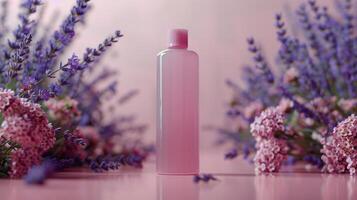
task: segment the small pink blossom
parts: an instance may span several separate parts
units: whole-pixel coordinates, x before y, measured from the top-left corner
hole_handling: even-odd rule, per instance
[[[357,161],[357,149],[355,148],[357,145],[357,116],[351,115],[343,121],[338,124],[333,130],[332,134],[323,144],[323,149],[320,151],[323,153],[322,158],[325,164],[323,171],[331,173],[339,173],[348,172],[352,175],[356,173]]]
[[[353,98],[355,99],[341,99],[338,101],[338,105],[343,111],[347,112],[354,111],[352,110],[357,109],[357,98]]]
[[[273,138],[275,133],[279,132],[283,132],[285,130],[284,125],[284,116],[282,112],[278,109],[273,107],[270,107],[263,111],[259,116],[255,118],[254,122],[250,125],[250,129],[252,134],[257,140]]]
[[[266,173],[278,172],[284,160],[286,159],[288,147],[285,141],[283,140],[271,138],[271,139],[259,141],[256,145],[257,149],[258,149],[254,158],[255,168],[256,173],[261,173],[268,172]]]
[[[290,100],[286,98],[282,98],[280,101],[278,106],[277,107],[278,110],[283,113],[287,113],[289,111],[293,108],[293,102]]]
[[[45,104],[47,107],[49,111],[48,110],[49,117],[55,120],[64,125],[71,123],[74,119],[80,115],[80,112],[78,108],[78,102],[75,100],[68,97],[66,97],[66,98],[58,100],[59,99],[51,99],[45,102]]]
[[[87,154],[91,156],[99,156],[104,154],[105,153],[105,148],[109,146],[105,143],[109,143],[111,141],[105,140],[107,141],[102,140],[97,128],[92,126],[81,126],[83,127],[78,127],[78,129],[83,135],[83,136],[88,142],[91,147],[90,149],[87,149]],[[112,151],[107,151],[110,152]]]
[[[277,133],[285,131],[284,120],[284,116],[279,108],[270,107],[263,111],[260,116],[256,117],[254,121],[251,125],[251,133],[255,138],[257,143],[256,144],[257,151],[254,158],[255,168],[256,173],[266,173],[277,172],[280,168],[287,155],[288,147],[286,141],[276,138]]]
[[[96,128],[92,126],[80,126],[82,127],[78,127],[78,130],[83,134],[84,138],[85,138],[91,142],[96,143],[98,143],[99,142],[101,138],[100,139],[100,134],[98,132],[97,128]]]
[[[292,67],[286,71],[283,77],[284,84],[285,83],[291,83],[297,80],[299,76],[299,72],[296,68]]]

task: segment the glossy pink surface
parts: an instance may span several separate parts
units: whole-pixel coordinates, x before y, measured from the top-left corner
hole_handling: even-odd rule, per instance
[[[252,199],[263,200],[296,200],[300,199],[307,200],[330,200],[334,199],[345,200],[352,200],[357,199],[357,192],[356,177],[351,177],[348,175],[328,175],[324,174],[307,172],[297,168],[286,168],[280,173],[269,176],[254,176],[252,167],[244,162],[240,161],[223,161],[220,155],[204,156],[201,160],[202,171],[215,173],[219,181],[213,182],[206,184],[194,184],[192,180],[192,176],[168,176],[156,175],[153,161],[146,163],[144,169],[140,170],[124,169],[114,172],[97,174],[86,170],[62,172],[57,174],[43,186],[29,186],[20,180],[10,180],[0,179],[0,190],[1,200],[87,200],[174,200],[178,199],[187,200],[248,200]]]

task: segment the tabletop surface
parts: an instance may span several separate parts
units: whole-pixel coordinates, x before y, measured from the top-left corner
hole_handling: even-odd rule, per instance
[[[21,180],[16,180],[0,179],[0,199],[3,200],[73,200],[142,200],[231,200],[235,200],[239,199],[246,200],[254,199],[261,200],[293,200],[298,199],[311,200],[317,200],[321,199],[326,200],[334,199],[345,200],[353,200],[357,199],[357,191],[356,178],[346,174],[342,175],[332,175],[319,173],[315,171],[308,171],[304,168],[294,167],[285,167],[282,172],[271,175],[265,175],[255,176],[253,170],[253,166],[239,159],[232,161],[226,161],[219,155],[211,155],[201,157],[201,171],[214,174],[219,180],[206,183],[194,184],[192,176],[169,176],[157,175],[155,172],[155,165],[153,159],[146,162],[143,169],[137,169],[123,168],[116,171],[104,173],[94,173],[86,169],[69,170],[64,172],[57,173],[42,186],[38,186],[28,185]]]

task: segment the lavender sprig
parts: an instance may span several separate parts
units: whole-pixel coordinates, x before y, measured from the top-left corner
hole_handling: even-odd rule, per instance
[[[88,164],[91,169],[96,172],[101,172],[118,169],[121,166],[130,166],[138,168],[142,168],[142,163],[144,159],[141,155],[128,153],[130,154],[122,154],[110,156],[100,156],[94,159],[88,159]]]
[[[238,153],[237,148],[236,150],[235,148],[231,150],[225,154],[225,159],[233,159],[237,157],[238,155]]]
[[[6,24],[7,19],[8,15],[8,0],[5,0],[1,2],[1,7],[0,24],[0,41],[2,41],[4,37],[7,33],[9,29],[7,25]]]
[[[256,44],[254,39],[252,38],[250,38],[246,41],[248,42],[249,50],[254,56],[253,58],[255,62],[256,66],[263,74],[265,78],[268,83],[273,83],[274,81],[274,76],[268,64],[261,51]]]
[[[322,47],[318,38],[316,34],[314,24],[311,22],[310,17],[307,11],[306,10],[306,6],[303,4],[302,4],[297,11],[297,16],[299,17],[299,21],[303,29],[307,39],[309,43],[309,47],[311,47],[311,49],[315,50],[316,55],[319,56],[322,52]],[[314,4],[310,4],[313,9],[313,11],[317,12],[316,10],[317,8]]]
[[[75,27],[77,23],[81,21],[83,17],[86,13],[88,11],[89,7],[88,2],[91,0],[77,0],[75,6],[71,9],[71,13],[70,14],[64,21],[61,26],[59,30],[55,31],[53,36],[52,37],[49,42],[50,44],[48,49],[47,50],[47,56],[46,54],[47,59],[54,59],[63,52],[65,47],[69,45],[72,41],[75,35]]]
[[[116,31],[114,35],[104,40],[104,42],[98,45],[98,48],[88,48],[84,55],[81,61],[78,56],[74,54],[69,58],[65,64],[60,63],[60,65],[58,69],[48,72],[46,76],[31,85],[31,90],[27,91],[32,93],[32,98],[36,101],[46,99],[47,96],[41,96],[41,91],[46,91],[46,93],[54,95],[58,94],[59,87],[64,87],[69,85],[74,77],[80,74],[78,73],[88,68],[95,62],[101,58],[104,52],[108,49],[113,46],[114,43],[118,42],[118,39],[123,36],[120,31]],[[53,83],[51,88],[48,89],[38,88],[39,85],[48,78],[56,78],[55,74],[59,72],[62,72],[59,79],[58,78],[57,83]]]
[[[79,145],[84,148],[87,146],[87,142],[84,138],[74,135],[68,131],[65,131],[64,136],[64,138],[65,140],[77,145]]]
[[[198,174],[200,175],[195,175],[193,179],[194,182],[196,183],[203,182],[207,183],[211,181],[218,181],[218,179],[211,174]]]
[[[122,31],[117,30],[113,35],[107,38],[100,44],[99,44],[97,48],[88,48],[86,51],[86,52],[83,57],[84,62],[88,65],[94,62],[99,62],[99,59],[102,57],[103,53],[107,51],[114,43],[118,42],[118,39],[124,36],[123,35],[121,32]]]
[[[41,56],[36,59],[34,64],[39,65],[35,69],[33,76],[38,82],[44,78],[49,76],[47,75],[56,70],[52,69],[56,66],[57,61],[64,51],[67,46],[72,42],[75,35],[75,28],[78,23],[82,20],[89,8],[88,2],[91,0],[77,0],[75,6],[71,10],[70,14],[64,21],[61,25],[59,29],[55,31],[53,35],[49,40],[49,45],[45,47],[41,44],[38,46],[42,48],[36,48]],[[43,43],[46,38],[44,38],[39,42]]]
[[[293,63],[295,58],[295,54],[294,54],[297,44],[296,46],[297,41],[295,40],[290,39],[287,35],[287,31],[285,27],[285,24],[282,18],[281,14],[277,14],[275,18],[276,19],[276,23],[275,25],[277,29],[277,37],[281,44],[281,48],[279,50],[279,57],[283,62],[286,66],[286,68],[290,68],[292,63]]]
[[[30,46],[32,39],[32,23],[34,22],[29,19],[30,15],[36,12],[37,6],[41,5],[41,0],[26,0],[21,4],[22,10],[23,8],[23,13],[19,15],[20,20],[21,22],[17,29],[14,31],[15,41],[9,41],[8,43],[10,50],[10,58],[8,62],[7,77],[8,75],[7,82],[9,82],[13,78],[17,77],[18,73],[23,69],[23,63],[25,63],[29,57],[30,51]]]
[[[42,164],[37,166],[33,166],[28,172],[28,173],[24,178],[27,184],[35,184],[39,185],[44,184],[46,179],[48,179],[54,172],[59,171],[63,169],[76,166],[81,165],[81,161],[71,158],[64,159],[52,158],[46,158],[42,163]]]
[[[74,72],[80,71],[87,68],[91,66],[92,63],[96,62],[102,57],[103,53],[107,51],[114,43],[118,42],[118,39],[122,37],[123,36],[120,31],[116,31],[114,35],[106,39],[105,39],[103,43],[99,44],[97,48],[88,48],[84,54],[83,57],[82,62],[79,61],[78,57],[74,56],[72,56],[72,58],[68,60],[67,64],[61,66],[60,68],[64,73],[61,74],[61,77],[59,83],[60,85],[64,85],[68,84],[71,78],[77,73]],[[49,74],[52,75],[57,72],[54,71],[55,72],[51,73]]]

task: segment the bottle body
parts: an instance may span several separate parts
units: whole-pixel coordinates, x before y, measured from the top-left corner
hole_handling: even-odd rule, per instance
[[[157,80],[157,172],[161,174],[197,174],[199,170],[199,129],[198,125],[199,119],[198,107],[199,97],[199,80],[198,56],[195,52],[184,49],[167,49],[158,54]]]

